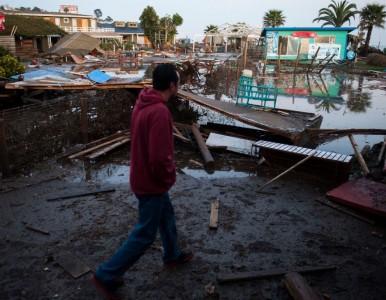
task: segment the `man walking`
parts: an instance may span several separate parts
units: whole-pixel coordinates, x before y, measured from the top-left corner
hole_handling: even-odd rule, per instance
[[[163,247],[163,260],[165,268],[172,268],[180,264],[191,261],[194,256],[192,252],[186,253],[179,250],[178,239],[175,221],[174,210],[170,200],[168,192],[175,182],[176,176],[174,161],[174,150],[172,116],[166,104],[168,100],[177,95],[179,84],[179,75],[173,64],[160,64],[153,70],[153,88],[143,88],[137,100],[132,114],[130,130],[131,145],[130,164],[130,182],[131,188],[138,200],[138,209],[139,215],[137,224],[124,243],[113,255],[108,261],[100,265],[92,276],[92,280],[95,285],[104,295],[108,299],[121,299],[115,294],[117,287],[123,284],[122,276],[146,251],[154,241],[159,229]]]

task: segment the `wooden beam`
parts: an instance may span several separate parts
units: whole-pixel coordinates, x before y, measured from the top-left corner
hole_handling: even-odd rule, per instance
[[[199,130],[199,128],[197,124],[195,123],[191,125],[191,129],[196,140],[201,153],[204,159],[205,166],[208,167],[213,168],[214,166],[214,160],[202,136]]]
[[[306,281],[299,273],[295,272],[288,272],[284,277],[284,284],[289,292],[289,293],[294,300],[319,300],[321,299],[312,289],[308,284]]]
[[[354,151],[357,157],[363,171],[366,176],[370,174],[370,172],[362,155],[358,147],[358,146],[355,141],[353,136],[350,134],[348,135],[351,143],[354,149]]]
[[[384,141],[380,150],[377,161],[378,163],[379,165],[382,159],[383,154],[385,149],[386,143],[386,138],[385,136]]]

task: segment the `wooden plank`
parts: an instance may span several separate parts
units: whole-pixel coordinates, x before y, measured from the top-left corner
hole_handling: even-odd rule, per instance
[[[294,300],[319,300],[321,299],[312,289],[308,284],[306,281],[299,273],[295,272],[288,272],[284,277],[284,284],[286,287],[289,293]]]
[[[98,145],[95,146],[81,151],[75,154],[71,155],[67,158],[72,159],[73,159],[88,153],[90,153],[98,149],[106,146],[116,142],[122,141],[122,140],[126,138],[123,136],[116,138]]]
[[[70,198],[87,196],[96,194],[101,193],[115,192],[115,188],[101,188],[99,189],[98,189],[90,191],[77,193],[73,194],[69,194],[55,197],[47,199],[47,201],[51,201],[68,199]]]
[[[225,274],[218,276],[217,279],[218,283],[224,284],[242,281],[248,281],[252,280],[269,278],[273,277],[282,276],[286,274],[291,271],[300,273],[301,274],[314,273],[318,272],[331,271],[336,270],[336,266],[327,266],[325,267],[295,267],[290,270],[281,269],[262,271],[251,272],[247,272],[235,274],[236,273]]]
[[[33,226],[29,224],[28,223],[25,227],[30,230],[41,233],[47,235],[49,235],[49,231],[46,230],[38,227]]]
[[[213,201],[212,201],[211,205],[211,209],[210,220],[209,228],[215,230],[218,228],[218,222],[219,204],[219,200],[217,199]]]
[[[61,266],[74,278],[78,278],[87,273],[91,271],[91,268],[81,261],[76,257],[70,253],[64,253],[66,254],[62,254],[55,256],[55,261]]]

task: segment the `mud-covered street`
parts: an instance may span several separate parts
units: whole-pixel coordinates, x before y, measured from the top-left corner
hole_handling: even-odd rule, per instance
[[[364,220],[321,203],[327,201],[325,194],[330,188],[316,178],[307,178],[294,171],[264,188],[264,193],[256,193],[255,189],[276,176],[282,171],[264,165],[260,166],[250,157],[222,152],[215,154],[217,171],[228,170],[228,176],[192,176],[183,171],[197,169],[188,159],[200,161],[200,154],[189,147],[176,145],[176,161],[179,171],[176,184],[170,192],[175,209],[181,247],[195,251],[195,258],[190,264],[174,270],[163,270],[160,239],[151,248],[125,276],[125,284],[120,291],[125,299],[291,299],[283,281],[284,273],[307,267],[316,271],[302,275],[314,292],[327,299],[383,299],[386,293],[385,264],[386,254],[385,223],[371,216],[360,214]],[[111,255],[114,250],[123,242],[135,223],[137,214],[137,204],[127,182],[129,160],[127,147],[89,166],[80,161],[63,164],[52,161],[40,166],[31,176],[2,180],[0,192],[1,204],[1,252],[0,267],[1,299],[103,299],[90,281],[90,272]],[[236,280],[241,274],[282,271],[281,275],[246,281]],[[212,201],[219,199],[219,215],[217,231],[209,228]],[[217,279],[231,275],[235,277],[234,283],[222,284]],[[324,267],[334,267],[332,271],[317,271]],[[41,231],[30,230],[30,226]],[[76,278],[72,275],[75,267]]]

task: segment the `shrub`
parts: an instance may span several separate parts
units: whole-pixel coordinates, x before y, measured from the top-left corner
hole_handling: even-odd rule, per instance
[[[2,77],[9,77],[11,76],[20,74],[25,72],[25,66],[18,61],[11,55],[8,54],[1,57],[0,58],[0,71],[2,67],[3,71],[4,69],[4,73]]]
[[[0,57],[3,56],[8,55],[12,55],[9,49],[2,46],[0,46]]]

